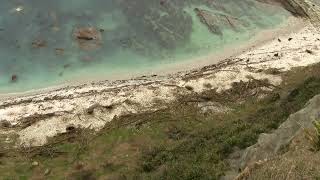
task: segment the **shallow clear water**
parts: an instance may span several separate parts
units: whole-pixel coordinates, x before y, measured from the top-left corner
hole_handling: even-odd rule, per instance
[[[106,1],[96,0],[29,0],[25,1],[17,0],[2,0],[0,8],[0,93],[17,92],[42,88],[63,83],[67,81],[98,78],[105,79],[119,75],[132,74],[151,71],[164,65],[186,61],[198,56],[221,51],[226,46],[232,44],[240,44],[249,40],[253,35],[261,30],[274,27],[282,23],[290,14],[282,8],[260,3],[254,0],[129,0],[110,0]],[[79,28],[93,28],[98,35],[97,39],[78,39],[76,33]],[[212,18],[217,25],[214,33],[200,18],[195,8]]]

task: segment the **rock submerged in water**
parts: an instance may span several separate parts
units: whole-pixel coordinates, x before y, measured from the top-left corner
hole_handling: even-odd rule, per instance
[[[18,80],[18,76],[15,74],[14,73],[11,77],[11,82],[16,82]]]
[[[100,30],[96,28],[92,27],[82,27],[78,28],[74,28],[76,29],[73,31],[73,36],[77,42],[79,46],[80,49],[85,50],[95,50],[100,48],[102,44],[102,34]]]

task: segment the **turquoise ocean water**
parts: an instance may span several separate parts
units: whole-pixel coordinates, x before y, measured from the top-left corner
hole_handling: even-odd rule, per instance
[[[225,47],[232,44],[240,44],[247,41],[260,31],[269,28],[273,28],[279,25],[289,17],[289,13],[280,7],[269,5],[253,0],[132,0],[110,0],[106,1],[96,0],[28,0],[24,1],[18,0],[1,0],[0,7],[0,93],[19,92],[62,84],[66,81],[97,78],[102,79],[117,75],[132,74],[151,71],[164,65],[182,63],[196,57],[221,51]],[[79,28],[94,28],[100,35],[95,48],[86,49],[82,48],[74,33]],[[196,10],[200,10],[208,18],[217,32],[213,32],[199,17]],[[86,44],[86,39],[80,41]]]

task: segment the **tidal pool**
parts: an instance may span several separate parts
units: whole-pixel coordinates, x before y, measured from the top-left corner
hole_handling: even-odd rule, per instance
[[[229,45],[240,45],[246,42],[260,31],[278,26],[290,16],[289,12],[279,6],[267,4],[254,0],[110,0],[106,1],[96,0],[30,0],[26,1],[16,0],[2,0],[0,7],[0,93],[11,93],[44,88],[53,86],[68,82],[86,80],[107,79],[128,74],[138,74],[142,72],[150,72],[163,66],[172,64],[176,65],[188,61],[196,61],[196,57],[219,52]]]

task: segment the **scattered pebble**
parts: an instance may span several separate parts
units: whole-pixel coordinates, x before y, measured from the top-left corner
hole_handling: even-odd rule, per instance
[[[310,54],[313,54],[313,51],[308,49],[306,49],[306,52]]]
[[[66,127],[66,131],[69,132],[76,130],[75,129],[75,127],[71,125],[70,125]]]
[[[186,88],[186,89],[190,91],[193,91],[195,89],[191,86],[188,85],[184,87]]]
[[[11,127],[11,123],[9,121],[5,120],[1,120],[0,123],[0,128],[10,128]]]

